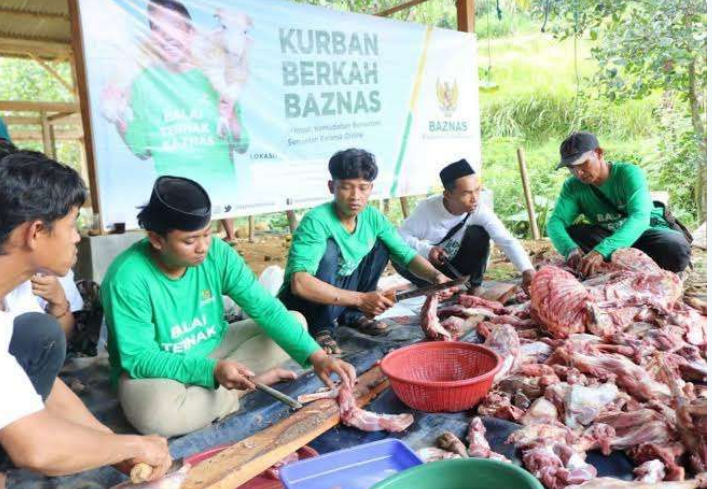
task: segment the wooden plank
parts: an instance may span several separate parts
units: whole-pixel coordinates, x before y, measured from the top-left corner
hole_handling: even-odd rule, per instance
[[[278,423],[234,445],[212,458],[202,462],[190,470],[187,480],[182,484],[182,489],[233,489],[246,482],[339,423],[340,419],[338,403],[331,399],[324,399],[310,404]],[[359,381],[354,389],[357,405],[364,406],[378,394],[387,388],[389,384],[379,367],[374,367],[359,377]]]
[[[531,232],[533,239],[537,240],[541,239],[540,232],[538,225],[536,214],[530,186],[530,182],[524,153],[524,148],[520,147],[517,150],[517,155],[519,166],[520,174],[524,191],[526,204],[530,226]]]
[[[68,124],[81,124],[81,120],[80,115],[76,112],[61,112],[48,116],[48,119],[51,124],[61,124],[59,125]]]
[[[16,101],[0,100],[0,111],[34,111],[57,112],[76,112],[80,109],[78,103],[35,101]]]
[[[83,45],[83,35],[81,29],[79,8],[77,0],[68,0],[69,11],[71,22],[72,51],[74,56],[81,114],[82,118],[87,166],[89,177],[89,187],[93,211],[98,217],[100,233],[104,235],[104,226],[101,215],[101,208],[98,196],[98,183],[92,133],[91,118],[89,107],[88,87],[86,73]]]
[[[419,4],[424,3],[430,0],[411,0],[404,3],[375,14],[376,16],[387,17],[393,14],[403,10],[411,8]]]
[[[51,42],[26,39],[20,39],[14,36],[0,34],[0,55],[26,58],[28,52],[47,59],[55,59],[61,57],[65,57],[71,53],[71,47],[68,43],[62,42]]]
[[[475,33],[475,0],[457,0],[457,15],[458,31],[471,33]]]
[[[22,9],[10,7],[0,6],[0,15],[5,14],[17,16],[22,16],[31,17],[37,19],[56,19],[69,21],[69,14],[61,12],[49,12],[26,9]]]
[[[8,116],[3,118],[7,125],[37,125],[41,124],[41,118],[37,116],[38,117],[32,116]]]
[[[12,130],[12,137],[13,141],[43,141],[43,136],[41,130]],[[81,131],[73,130],[55,130],[55,139],[65,141],[77,141],[83,138]]]

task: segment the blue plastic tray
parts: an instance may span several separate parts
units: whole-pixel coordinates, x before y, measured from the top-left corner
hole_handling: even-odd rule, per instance
[[[333,452],[285,466],[280,471],[280,477],[286,489],[368,489],[377,483],[399,472],[423,463],[415,453],[402,441],[395,439],[385,439]]]

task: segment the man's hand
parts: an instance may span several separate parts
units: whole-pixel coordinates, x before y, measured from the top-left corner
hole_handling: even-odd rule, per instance
[[[220,360],[217,364],[214,370],[214,377],[219,384],[227,389],[254,390],[255,386],[250,380],[255,374],[245,366],[237,362],[229,360]]]
[[[356,382],[356,370],[352,365],[339,359],[329,356],[322,350],[318,350],[311,355],[309,359],[314,368],[315,374],[330,388],[334,387],[329,375],[333,373],[337,374],[341,379],[343,384],[353,387]]]
[[[153,435],[147,436],[136,436],[136,447],[137,455],[123,463],[117,465],[116,468],[124,473],[128,473],[132,467],[140,463],[145,463],[153,468],[148,481],[154,481],[164,476],[171,465],[172,459],[168,448],[168,444],[165,438]]]
[[[459,286],[455,286],[438,292],[437,296],[438,295],[441,300],[445,300],[451,297],[451,296],[459,291]],[[451,278],[439,272],[433,279],[433,284],[441,284],[452,280]]]
[[[435,265],[442,265],[445,258],[447,258],[447,255],[445,251],[442,247],[433,246],[429,252],[428,258],[431,263]]]
[[[580,271],[581,264],[583,257],[583,253],[580,248],[576,248],[570,252],[566,258],[566,264],[571,268],[577,271]]]
[[[591,275],[597,271],[605,260],[601,254],[594,250],[585,255],[582,259],[581,266],[581,271],[584,276],[587,277]]]
[[[393,306],[394,302],[389,297],[379,292],[375,291],[373,292],[363,293],[360,297],[359,302],[357,307],[369,318],[373,318],[381,314]]]
[[[530,287],[533,279],[536,273],[534,269],[530,269],[524,271],[522,275],[522,288],[528,297],[530,294]]]
[[[32,289],[33,293],[46,301],[50,308],[55,307],[64,309],[68,303],[62,286],[57,277],[53,276],[45,276],[36,274],[32,276],[31,281]]]

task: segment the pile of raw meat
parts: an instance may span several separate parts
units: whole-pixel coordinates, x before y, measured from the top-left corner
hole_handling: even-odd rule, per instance
[[[478,409],[478,413],[517,422],[524,425],[507,440],[522,451],[523,465],[548,488],[557,489],[587,483],[587,487],[597,487],[596,469],[586,462],[586,452],[597,448],[606,454],[623,449],[638,466],[635,471],[638,484],[685,480],[706,472],[707,395],[706,388],[706,305],[695,309],[682,301],[683,287],[677,275],[660,269],[648,256],[634,249],[618,250],[602,270],[582,282],[562,262],[541,266],[532,283],[530,301],[522,293],[514,305],[507,305],[460,294],[456,305],[438,308],[438,298],[428,298],[421,315],[422,325],[428,339],[451,341],[466,321],[474,321],[486,344],[503,358],[503,366],[495,378],[495,385]]]

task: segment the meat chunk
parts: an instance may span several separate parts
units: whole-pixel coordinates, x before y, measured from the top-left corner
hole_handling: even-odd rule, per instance
[[[399,432],[405,430],[414,422],[414,418],[412,414],[400,414],[396,415],[386,414],[378,414],[358,408],[352,390],[345,385],[341,385],[338,398],[341,420],[343,424],[357,428],[363,431],[378,431]]]
[[[490,446],[485,437],[486,429],[482,421],[479,417],[474,417],[471,422],[467,432],[468,452],[469,456],[476,458],[487,458],[506,462],[510,462],[507,458],[502,455],[491,450]]]
[[[546,331],[556,338],[566,338],[572,334],[584,332],[588,316],[587,305],[593,300],[585,287],[570,273],[552,266],[544,266],[535,274],[530,288],[532,317],[539,322]]]
[[[494,381],[496,383],[503,378],[507,376],[510,372],[515,371],[518,365],[520,354],[520,342],[516,330],[511,326],[507,324],[495,325],[483,344],[499,355],[502,360],[502,364],[500,369],[495,376]]]
[[[421,310],[421,326],[427,339],[439,341],[452,341],[453,339],[452,334],[442,326],[438,317],[437,311],[439,303],[439,299],[437,295],[431,295],[426,300]]]

